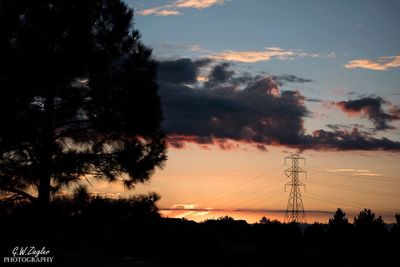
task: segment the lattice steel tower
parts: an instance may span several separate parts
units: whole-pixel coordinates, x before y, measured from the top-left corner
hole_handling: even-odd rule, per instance
[[[302,186],[306,187],[299,179],[300,173],[304,173],[306,176],[306,171],[305,171],[299,167],[299,161],[304,159],[304,166],[306,163],[305,158],[297,154],[293,154],[285,158],[285,166],[288,159],[292,160],[292,166],[284,171],[286,176],[291,179],[291,182],[285,184],[285,192],[287,186],[291,186],[290,193],[284,220],[287,223],[293,222],[300,223],[306,223],[306,217],[303,204],[300,188]]]

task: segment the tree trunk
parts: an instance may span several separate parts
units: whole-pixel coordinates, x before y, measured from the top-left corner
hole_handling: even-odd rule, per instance
[[[47,206],[50,200],[50,183],[51,177],[50,175],[42,174],[40,178],[39,182],[38,199],[39,205],[44,207]]]
[[[50,200],[50,191],[52,171],[52,162],[53,150],[54,142],[53,144],[54,122],[54,97],[53,88],[49,86],[46,93],[46,98],[44,102],[44,113],[42,142],[41,147],[41,151],[39,173],[39,178],[38,199],[39,205],[43,206],[43,207],[47,206]]]

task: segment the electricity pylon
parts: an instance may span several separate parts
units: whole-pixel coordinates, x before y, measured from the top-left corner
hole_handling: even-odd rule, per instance
[[[297,154],[293,154],[285,158],[285,166],[288,159],[292,160],[292,166],[284,171],[286,176],[291,179],[291,182],[285,184],[285,192],[287,186],[291,186],[284,222],[288,223],[292,222],[301,223],[306,223],[306,217],[303,204],[300,187],[306,185],[301,182],[300,183],[299,174],[303,172],[306,176],[306,171],[305,171],[299,167],[299,161],[304,159],[304,166],[305,164],[305,158]]]

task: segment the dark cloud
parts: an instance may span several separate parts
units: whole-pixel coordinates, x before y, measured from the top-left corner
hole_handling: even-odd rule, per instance
[[[199,73],[200,68],[205,66],[211,63],[211,59],[201,59],[193,61],[187,58],[180,58],[182,59],[172,60],[160,61],[158,71],[158,80],[165,83],[166,82],[179,84],[181,83],[192,84],[197,81],[197,77]]]
[[[384,139],[373,138],[370,134],[349,128],[332,127],[330,131],[319,130],[307,135],[303,125],[303,120],[311,114],[304,105],[305,98],[297,91],[286,91],[280,90],[279,85],[271,76],[253,76],[248,73],[237,73],[231,69],[229,64],[219,64],[212,67],[207,82],[197,83],[196,75],[202,72],[201,68],[214,63],[206,60],[179,59],[181,60],[160,62],[159,84],[165,119],[163,127],[168,134],[169,144],[177,148],[182,148],[188,143],[196,143],[205,148],[212,144],[224,149],[231,149],[236,148],[238,143],[247,143],[265,151],[268,145],[281,145],[300,149],[355,150],[377,150],[381,149],[392,150],[400,150],[400,143]]]
[[[297,92],[287,91],[279,92],[279,88],[269,76],[248,85],[243,90],[237,90],[232,86],[214,89],[203,87],[199,89],[193,89],[182,84],[161,83],[160,92],[164,110],[165,122],[164,127],[171,136],[181,136],[182,141],[192,141],[202,144],[212,144],[214,139],[231,140],[263,144],[270,144],[275,143],[292,144],[303,131],[303,118],[309,113],[301,102],[305,99]],[[174,139],[174,145],[179,140]]]
[[[389,105],[389,102],[380,97],[363,97],[356,100],[352,100],[337,102],[335,105],[350,116],[359,115],[363,115],[368,117],[373,123],[375,127],[375,130],[384,130],[393,129],[395,128],[388,123],[392,121],[400,119],[395,113],[388,113],[383,110],[383,105]]]
[[[336,131],[346,127],[346,125],[338,124],[328,124],[325,126],[332,130]]]
[[[324,102],[324,100],[313,98],[306,98],[306,101],[309,102],[313,102],[317,103]]]
[[[251,75],[251,74],[247,72],[244,72],[239,75],[236,75],[230,79],[230,83],[234,86],[246,85],[247,84],[252,83],[265,77],[265,75]]]
[[[348,131],[354,128],[360,129],[364,129],[365,127],[363,125],[359,124],[351,124],[347,125],[341,124],[328,124],[325,126],[332,130],[336,131],[341,130],[346,130]]]
[[[286,74],[282,75],[274,75],[270,76],[276,81],[278,85],[282,86],[284,84],[288,82],[293,83],[308,83],[313,81],[313,80],[305,78],[303,78],[293,75],[289,74]]]
[[[210,87],[219,86],[217,85],[223,84],[229,81],[233,76],[235,72],[234,71],[229,69],[232,63],[224,62],[213,67],[208,77],[208,80],[205,85],[206,87]]]
[[[320,130],[314,131],[312,135],[307,135],[303,136],[302,143],[297,146],[300,149],[337,150],[375,150],[396,151],[400,151],[400,142],[396,142],[385,138],[376,138],[372,137],[370,133],[361,132],[356,128],[352,128],[354,129],[350,131],[344,130],[340,130],[328,131]]]

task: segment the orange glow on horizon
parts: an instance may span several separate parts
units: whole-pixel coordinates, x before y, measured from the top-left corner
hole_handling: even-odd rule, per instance
[[[211,218],[216,219],[226,215],[253,223],[259,221],[263,216],[282,221],[290,192],[284,190],[284,186],[289,180],[283,171],[290,166],[284,164],[284,157],[295,151],[287,151],[280,147],[268,147],[267,152],[250,147],[233,150],[224,150],[212,145],[208,151],[193,145],[186,149],[178,149],[170,148],[169,159],[165,168],[157,171],[150,181],[143,184],[137,184],[135,190],[129,191],[118,185],[92,181],[91,191],[100,193],[117,194],[121,197],[152,192],[157,193],[162,197],[157,204],[163,216],[174,218],[185,217],[190,220],[201,221]],[[303,155],[307,160],[306,166],[300,166],[307,171],[307,178],[300,176],[301,181],[306,184],[306,190],[301,190],[305,211],[321,211],[321,213],[306,213],[308,222],[327,222],[337,208],[341,208],[347,213],[350,223],[362,209],[367,208],[379,215],[388,223],[394,222],[394,213],[400,213],[400,186],[398,154],[383,152],[340,152],[306,151]]]
[[[276,220],[282,223],[284,222],[285,215],[285,211],[233,211],[229,210],[205,211],[181,210],[169,210],[161,209],[160,212],[163,217],[168,218],[183,218],[197,222],[203,222],[209,219],[218,219],[222,217],[228,216],[233,218],[236,220],[245,220],[248,224],[258,223],[263,216],[272,221]],[[314,211],[306,212],[307,223],[311,224],[315,222],[320,223],[328,223],[330,218],[332,218],[335,211],[321,211],[323,212]],[[381,215],[383,219],[386,223],[395,223],[395,218],[393,213],[389,213],[377,214],[376,212],[376,216]],[[353,223],[354,218],[358,213],[360,211],[353,211],[345,214],[349,222],[349,223]]]

